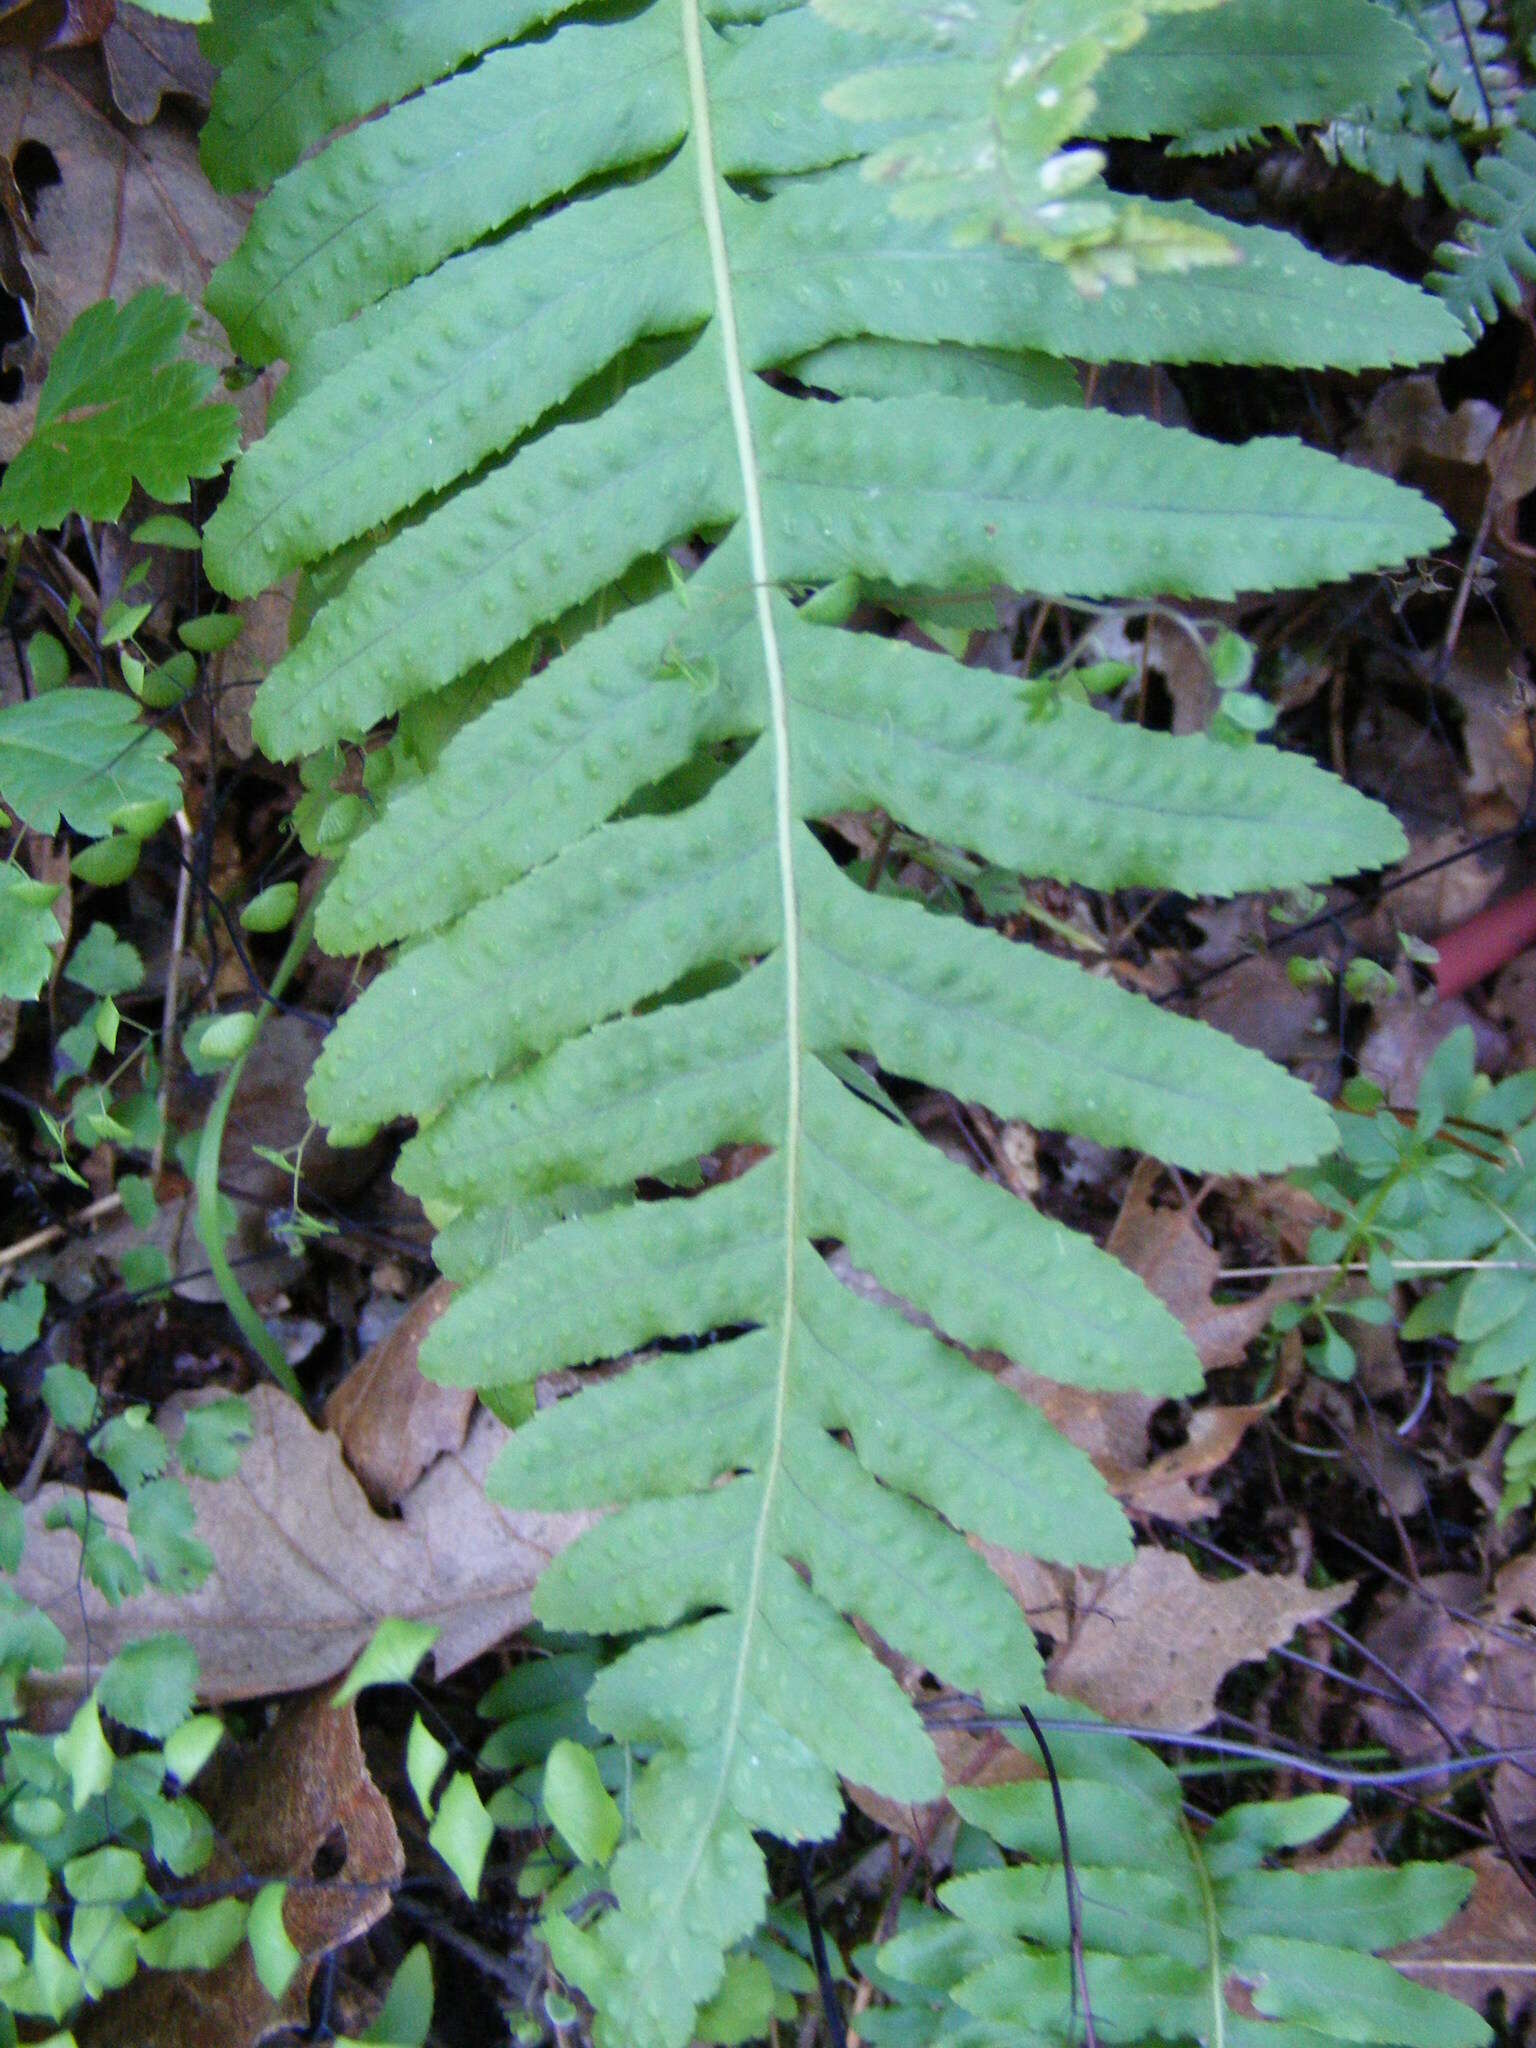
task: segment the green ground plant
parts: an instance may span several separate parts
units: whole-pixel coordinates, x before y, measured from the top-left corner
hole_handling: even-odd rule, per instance
[[[19,2027],[63,2026],[84,2006],[128,1984],[139,1971],[214,1968],[246,1937],[249,1901],[230,1896],[182,1905],[214,1848],[208,1818],[188,1790],[222,1737],[220,1721],[196,1711],[197,1657],[178,1634],[146,1635],[107,1664],[62,1733],[44,1736],[21,1723],[25,1691],[64,1665],[67,1645],[56,1623],[14,1589],[28,1534],[24,1505],[0,1489],[0,2043],[15,2044]],[[227,643],[231,620],[216,616],[183,622],[181,650],[156,663],[138,642],[151,605],[142,596],[154,548],[197,549],[196,527],[165,511],[137,522],[130,537],[143,550],[116,600],[91,623],[72,605],[62,638],[41,630],[25,646],[30,695],[0,710],[0,800],[10,838],[0,881],[0,994],[24,1004],[40,996],[65,937],[52,909],[60,885],[36,882],[22,862],[28,836],[70,836],[75,883],[103,890],[124,882],[183,799],[171,738],[156,721],[195,688],[198,656]],[[169,506],[186,502],[191,479],[218,474],[239,442],[236,408],[213,398],[218,374],[181,353],[195,309],[154,287],[123,304],[90,307],[58,344],[40,397],[35,432],[0,481],[0,528],[7,534],[6,607],[29,539],[76,521],[119,521],[135,486]],[[78,1539],[80,1575],[116,1607],[147,1588],[193,1593],[211,1570],[185,1480],[228,1478],[250,1433],[246,1402],[226,1396],[195,1407],[172,1443],[140,1402],[106,1408],[86,1372],[61,1362],[42,1371],[40,1391],[53,1439],[110,1472],[125,1502],[124,1541],[93,1512],[86,1488],[60,1495],[44,1519]],[[123,1284],[142,1294],[170,1284],[170,1260],[152,1238],[158,1200],[146,1169],[166,1149],[160,1035],[128,1014],[144,985],[139,951],[99,919],[74,938],[58,965],[66,1024],[53,1037],[58,1115],[37,1111],[58,1174],[79,1182],[71,1150],[106,1145],[117,1157],[114,1194],[138,1239],[118,1256]],[[0,1353],[22,1354],[40,1339],[48,1302],[44,1281],[12,1281],[0,1302]],[[98,668],[93,685],[70,681],[83,652]],[[270,1912],[251,1931],[254,1952],[270,1937]],[[191,1167],[197,1133],[182,1148]]]
[[[1454,1395],[1482,1387],[1508,1398],[1514,1433],[1504,1452],[1503,1517],[1536,1498],[1536,1071],[1492,1083],[1477,1073],[1471,1027],[1460,1027],[1442,1043],[1424,1073],[1412,1111],[1387,1106],[1379,1087],[1360,1079],[1348,1085],[1336,1152],[1303,1177],[1303,1183],[1330,1212],[1330,1221],[1313,1233],[1308,1256],[1320,1265],[1337,1265],[1337,1276],[1312,1303],[1289,1305],[1275,1320],[1279,1330],[1306,1326],[1308,1362],[1331,1378],[1350,1379],[1356,1356],[1343,1327],[1352,1321],[1394,1325],[1406,1340],[1454,1339],[1456,1348],[1445,1382]],[[1398,1308],[1399,1288],[1418,1292],[1405,1316]]]

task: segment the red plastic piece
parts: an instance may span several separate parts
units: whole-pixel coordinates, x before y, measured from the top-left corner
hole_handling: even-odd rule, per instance
[[[1441,998],[1455,997],[1509,963],[1536,942],[1536,883],[1478,913],[1463,925],[1437,939],[1438,960],[1434,977]]]

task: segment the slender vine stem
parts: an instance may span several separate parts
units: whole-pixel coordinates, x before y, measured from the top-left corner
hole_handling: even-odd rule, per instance
[[[294,1400],[303,1404],[303,1391],[295,1373],[262,1320],[229,1263],[219,1216],[219,1174],[224,1136],[229,1113],[250,1053],[276,1001],[307,953],[313,933],[313,905],[302,914],[271,983],[270,996],[255,1012],[255,1031],[245,1051],[230,1065],[201,1134],[194,1177],[196,1226],[207,1254],[212,1275],[236,1325],[277,1381]]]

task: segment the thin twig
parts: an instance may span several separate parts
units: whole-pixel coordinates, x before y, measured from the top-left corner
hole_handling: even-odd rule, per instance
[[[63,1222],[51,1225],[0,1249],[0,1269],[13,1265],[37,1252],[45,1250],[76,1230],[120,1209],[123,1205],[121,1196],[115,1193],[97,1199]]]
[[[39,1441],[22,1479],[15,1489],[14,1498],[24,1506],[34,1498],[40,1485],[58,1437],[58,1429],[54,1418],[50,1412],[46,1417]]]
[[[1355,1260],[1341,1267],[1333,1264],[1285,1264],[1265,1266],[1222,1268],[1216,1277],[1221,1280],[1257,1280],[1281,1277],[1330,1276],[1334,1274],[1365,1275],[1371,1271],[1370,1263]],[[1475,1271],[1536,1271],[1536,1261],[1467,1258],[1434,1260],[1390,1260],[1386,1262],[1393,1272],[1406,1274]]]
[[[1085,1721],[1041,1716],[1038,1725],[1047,1732],[1104,1736],[1164,1745],[1287,1770],[1360,1791],[1399,1787],[1490,1769],[1504,1762],[1520,1762],[1536,1756],[1536,1744],[1454,1756],[1424,1765],[1381,1770],[1351,1768],[1327,1763],[1299,1752],[1187,1731],[1175,1731],[1134,1724]],[[952,1717],[924,1716],[927,1728],[957,1729],[963,1732],[981,1732],[1025,1725],[1024,1718],[976,1713]]]
[[[184,808],[178,810],[174,819],[181,839],[183,857],[179,863],[170,952],[161,1018],[161,1082],[157,1100],[157,1128],[148,1177],[152,1185],[158,1183],[164,1158],[165,1140],[176,1053],[180,969],[185,946],[192,877],[193,828]]]

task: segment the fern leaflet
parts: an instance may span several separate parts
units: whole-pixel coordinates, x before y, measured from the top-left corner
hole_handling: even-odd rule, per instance
[[[1522,281],[1536,279],[1536,107],[1536,93],[1520,100],[1513,125],[1503,131],[1496,146],[1479,159],[1474,177],[1457,195],[1464,216],[1454,240],[1440,246],[1429,282],[1475,336],[1499,316],[1501,305],[1517,311],[1522,304]]]

